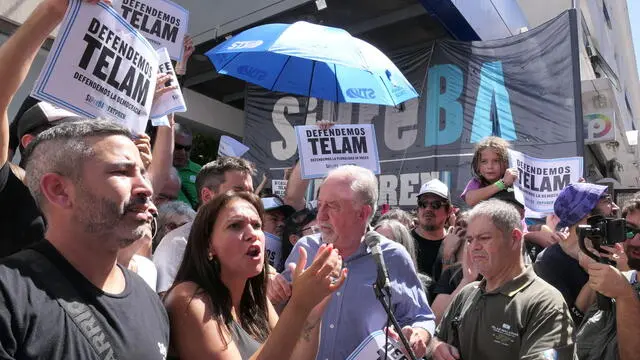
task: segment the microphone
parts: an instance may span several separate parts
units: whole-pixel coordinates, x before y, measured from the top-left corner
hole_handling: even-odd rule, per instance
[[[380,246],[380,242],[383,236],[376,232],[372,230],[365,234],[365,243],[370,250],[377,267],[377,275],[376,284],[380,290],[385,289],[388,291],[390,286],[388,274]]]

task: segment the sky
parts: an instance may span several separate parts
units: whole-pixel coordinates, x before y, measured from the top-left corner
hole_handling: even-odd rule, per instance
[[[640,0],[627,0],[627,4],[629,13],[632,35],[633,40],[633,44],[635,52],[637,65],[638,70],[640,71]]]

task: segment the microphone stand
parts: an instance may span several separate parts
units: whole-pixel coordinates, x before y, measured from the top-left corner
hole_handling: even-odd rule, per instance
[[[373,285],[374,292],[377,298],[383,307],[388,316],[388,319],[391,321],[396,332],[400,338],[405,349],[411,360],[418,360],[414,354],[408,341],[402,332],[401,328],[390,307],[391,294],[388,289],[386,290],[387,294],[382,291],[382,287],[380,285],[381,282],[378,279]],[[385,343],[385,355],[387,351]],[[386,298],[386,297],[388,297],[388,302]]]

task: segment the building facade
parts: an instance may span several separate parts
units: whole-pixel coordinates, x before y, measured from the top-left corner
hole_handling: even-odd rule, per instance
[[[301,20],[345,28],[353,34],[373,43],[384,51],[436,39],[451,38],[464,41],[497,39],[514,35],[535,27],[557,16],[566,9],[577,7],[580,24],[580,60],[583,113],[592,117],[605,116],[615,118],[614,139],[603,141],[597,139],[584,147],[585,166],[588,179],[592,181],[608,181],[618,187],[640,187],[640,165],[638,161],[637,130],[638,126],[636,113],[640,112],[640,88],[626,2],[621,0],[344,0],[219,0],[212,2],[201,0],[173,0],[190,10],[189,31],[196,45],[196,51],[189,62],[184,83],[184,95],[190,111],[178,115],[178,120],[189,124],[198,131],[214,136],[226,134],[239,138],[243,138],[245,84],[241,81],[217,74],[203,53],[232,35],[252,26],[272,22],[290,22]],[[0,5],[0,42],[26,19],[39,0],[4,0]],[[46,57],[49,42],[39,54],[26,82],[10,108],[10,120],[28,93]]]

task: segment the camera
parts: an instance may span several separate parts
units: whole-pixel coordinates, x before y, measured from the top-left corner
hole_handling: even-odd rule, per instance
[[[578,241],[581,251],[596,261],[606,264],[613,265],[614,263],[606,257],[600,257],[598,253],[591,252],[585,245],[585,238],[590,239],[595,250],[602,253],[601,246],[613,246],[617,243],[625,242],[627,235],[626,219],[608,218],[603,216],[597,215],[587,218],[587,225],[579,225],[577,230],[578,236]],[[598,309],[605,311],[609,311],[612,309],[611,300],[598,292],[597,299]]]
[[[595,249],[599,251],[601,246],[613,246],[626,240],[626,223],[625,219],[609,218],[599,215],[592,216],[587,219],[587,225],[579,225],[577,230],[580,238],[587,238],[591,240]]]

